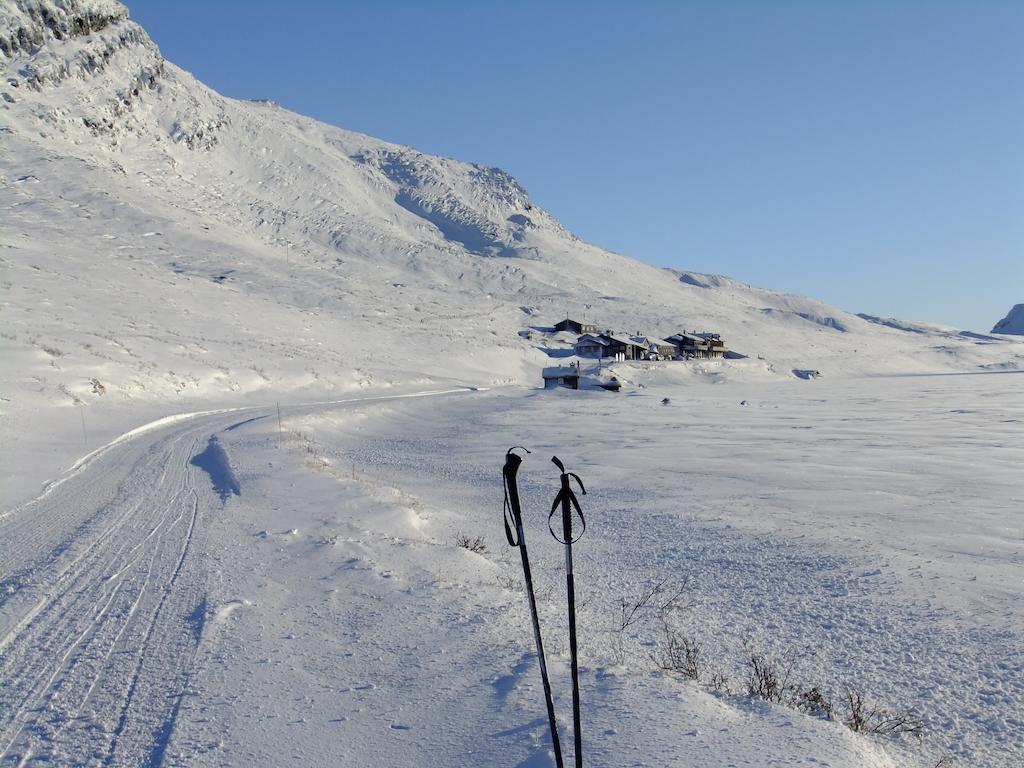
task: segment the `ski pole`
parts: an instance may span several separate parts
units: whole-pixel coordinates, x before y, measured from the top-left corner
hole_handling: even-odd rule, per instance
[[[507,451],[503,474],[505,492],[504,511],[504,521],[506,536],[510,546],[517,547],[520,551],[529,606],[531,613],[536,646],[557,768],[564,768],[549,678],[543,646],[540,626],[522,520],[522,514],[516,478],[522,457],[512,452],[518,448],[529,453],[527,449],[516,446]]]
[[[571,488],[570,478],[575,479],[582,494],[586,496],[586,490],[578,475],[566,472],[563,463],[556,457],[552,457],[552,461],[561,471],[561,488],[554,500],[548,519],[549,529],[556,540],[565,545],[566,569],[573,705],[574,737],[574,755],[576,768],[582,768],[582,746],[576,624],[575,595],[572,553],[572,544],[579,540],[586,529],[586,521],[576,497]],[[562,524],[561,537],[553,526],[553,519],[560,506],[561,510]],[[573,536],[573,510],[579,517],[582,526],[577,536]]]

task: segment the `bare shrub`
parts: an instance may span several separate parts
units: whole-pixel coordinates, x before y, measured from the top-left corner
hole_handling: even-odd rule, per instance
[[[481,537],[471,537],[460,532],[456,534],[455,544],[474,553],[482,555],[487,552],[486,541]]]
[[[747,689],[750,696],[830,720],[837,717],[837,708],[819,686],[805,687],[794,682],[793,675],[796,658],[790,653],[781,662],[756,653],[750,656]],[[923,720],[911,714],[896,712],[869,704],[860,690],[847,685],[844,692],[842,722],[854,732],[887,735],[910,734],[922,739],[924,732]],[[936,768],[946,765],[941,761]]]
[[[791,655],[781,662],[771,659],[761,654],[752,654],[750,658],[750,669],[748,673],[747,686],[749,695],[774,703],[785,704],[790,706],[794,704],[796,688],[791,681],[795,660]]]
[[[681,599],[686,587],[685,583],[677,589],[670,589],[668,585],[668,577],[645,587],[637,596],[620,597],[620,610],[618,632],[623,632],[642,618],[644,614],[652,610],[657,612],[659,616],[663,617],[683,607]]]
[[[729,693],[731,690],[728,677],[724,673],[719,670],[716,670],[711,673],[708,682],[713,691]]]
[[[846,686],[845,691],[846,714],[843,721],[852,731],[860,733],[871,733],[887,735],[904,734],[923,736],[924,725],[922,720],[906,713],[895,713],[885,709],[868,704],[861,691],[851,686]]]
[[[618,612],[613,620],[613,637],[611,647],[614,662],[620,664],[624,663],[627,656],[627,640],[634,635],[630,630],[644,621],[656,616],[660,620],[663,627],[667,627],[669,619],[674,613],[684,607],[682,600],[686,585],[677,587],[669,585],[669,579],[665,578],[648,584],[636,595],[624,596],[619,598]],[[661,662],[657,657],[654,661],[660,666]]]
[[[832,702],[824,695],[819,687],[815,686],[800,693],[796,703],[796,708],[807,713],[830,720],[833,719],[833,714],[834,710]]]
[[[514,574],[503,573],[496,578],[496,582],[499,587],[511,592],[521,592],[525,591],[525,586],[521,578]]]
[[[847,713],[844,722],[853,732],[862,732],[867,730],[867,722],[869,714],[867,710],[867,706],[861,693],[857,690],[847,686],[845,692]]]
[[[315,471],[321,472],[330,473],[331,469],[330,461],[322,455],[319,447],[310,435],[298,430],[289,430],[284,433],[288,440],[299,443],[299,449],[305,453],[306,457],[303,463],[305,467]]]
[[[304,461],[304,466],[314,471],[321,472],[328,472],[330,469],[330,463],[319,454],[312,455]]]
[[[685,635],[665,624],[664,638],[652,654],[652,658],[660,670],[680,674],[689,679],[696,681],[700,679],[700,661],[701,647],[692,637]]]

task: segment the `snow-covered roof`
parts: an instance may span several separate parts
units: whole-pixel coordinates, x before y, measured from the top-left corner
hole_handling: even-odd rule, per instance
[[[650,344],[658,346],[675,346],[668,340],[655,337],[649,337],[648,340]]]
[[[622,344],[634,346],[642,345],[642,342],[638,342],[634,337],[617,334],[606,334],[606,337]]]
[[[699,335],[685,332],[682,332],[671,335],[668,339],[677,339],[681,341],[687,340],[696,343],[705,343],[707,339]]]
[[[574,376],[579,376],[580,374],[579,369],[574,366],[552,366],[543,368],[543,378],[554,378]]]
[[[630,336],[631,342],[633,345],[647,348],[659,346],[674,346],[672,343],[663,339],[656,337],[638,336]]]

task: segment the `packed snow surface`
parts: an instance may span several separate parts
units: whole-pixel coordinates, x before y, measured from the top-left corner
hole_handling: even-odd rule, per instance
[[[989,334],[862,314],[717,276],[654,268],[578,240],[503,170],[437,157],[315,122],[269,103],[225,99],[167,61],[122,5],[111,0],[0,0],[0,462],[0,765],[193,766],[554,766],[516,553],[504,544],[500,463],[512,444],[532,450],[521,472],[529,538],[564,744],[571,745],[561,551],[545,531],[559,457],[585,480],[589,529],[577,547],[585,764],[596,766],[830,765],[835,766],[1019,766],[1024,744],[1021,486],[1024,342],[1001,326]],[[606,365],[622,392],[540,391],[542,369],[573,362],[573,335],[552,330],[567,314],[622,333],[659,338],[684,330],[721,332],[736,360]],[[748,694],[753,657],[787,680],[774,704]],[[845,725],[850,694],[863,695],[869,726],[897,722],[912,733],[856,733]],[[693,676],[672,663],[687,646]]]

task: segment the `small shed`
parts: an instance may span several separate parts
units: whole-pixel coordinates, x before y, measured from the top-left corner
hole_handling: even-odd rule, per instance
[[[566,319],[561,321],[554,326],[555,331],[566,331],[576,334],[597,333],[597,325],[578,321],[567,317]]]
[[[578,367],[574,365],[568,366],[557,366],[547,367],[543,369],[543,377],[545,389],[553,389],[559,387],[566,387],[574,390],[579,389],[580,372]]]

